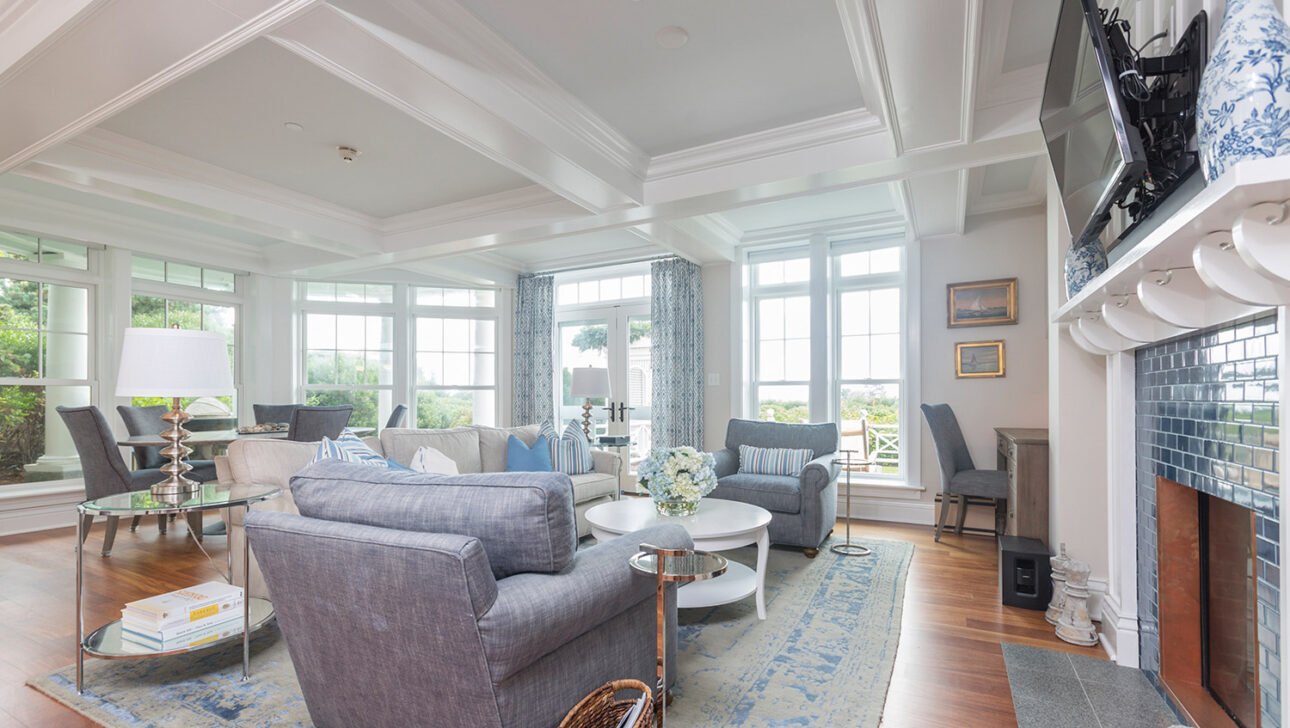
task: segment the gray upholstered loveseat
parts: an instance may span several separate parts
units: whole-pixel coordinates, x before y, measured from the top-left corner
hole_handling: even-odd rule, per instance
[[[736,419],[729,420],[724,449],[713,452],[718,485],[709,497],[739,501],[759,506],[771,512],[772,519],[768,529],[771,543],[802,548],[807,556],[814,557],[823,541],[833,529],[837,515],[837,480],[840,468],[831,461],[838,456],[839,432],[835,423],[794,424]],[[813,458],[797,477],[740,473],[739,448],[740,444],[768,448],[812,449]]]
[[[627,560],[643,541],[667,548],[691,548],[692,540],[679,524],[658,525],[579,551],[569,477],[563,474],[545,473],[434,476],[324,460],[291,478],[291,492],[300,514],[253,510],[245,519],[245,531],[259,561],[313,722],[320,728],[364,727],[550,728],[586,694],[610,679],[635,678],[653,686],[656,654],[654,581],[632,573]],[[666,613],[670,644],[674,651],[676,616],[673,590]]]
[[[510,428],[475,426],[439,430],[423,429],[386,428],[378,438],[363,438],[369,447],[406,466],[420,446],[434,447],[454,461],[461,473],[501,472],[506,470],[506,442],[512,433],[530,445],[537,439],[537,425]],[[228,455],[215,459],[220,482],[261,483],[286,487],[290,478],[309,464],[317,453],[317,444],[268,439],[242,439],[229,444]],[[580,537],[591,534],[584,515],[588,508],[619,498],[621,458],[615,453],[593,449],[594,472],[570,477],[574,495],[575,516]],[[244,541],[241,509],[229,509],[222,512],[228,528],[235,583],[241,583],[241,557]],[[280,497],[255,505],[256,509],[297,513],[291,493],[287,492]],[[253,552],[251,563],[250,593],[262,597],[265,592]]]

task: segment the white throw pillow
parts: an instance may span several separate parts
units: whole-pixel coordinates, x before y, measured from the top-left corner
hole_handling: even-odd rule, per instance
[[[427,446],[423,446],[418,448],[410,463],[412,470],[423,473],[446,475],[455,475],[459,473],[456,462],[435,448]]]

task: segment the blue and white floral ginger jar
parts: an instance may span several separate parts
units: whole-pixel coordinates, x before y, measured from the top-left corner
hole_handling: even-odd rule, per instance
[[[1238,161],[1279,156],[1290,152],[1290,30],[1272,0],[1227,0],[1224,19],[1211,57],[1204,71],[1199,91],[1197,119],[1200,162],[1207,182],[1213,182]]]
[[[1074,241],[1066,253],[1064,270],[1068,298],[1072,298],[1091,281],[1107,269],[1108,263],[1104,249],[1100,241],[1094,240],[1081,245]]]

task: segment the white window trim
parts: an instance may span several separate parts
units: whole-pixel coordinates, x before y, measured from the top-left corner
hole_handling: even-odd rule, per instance
[[[415,297],[411,296],[408,317],[408,349],[410,397],[408,422],[416,424],[418,395],[422,391],[492,391],[494,395],[493,424],[499,427],[505,426],[502,419],[503,406],[502,393],[503,366],[502,337],[502,290],[495,290],[493,307],[480,306],[462,307],[415,305]],[[416,322],[418,318],[485,320],[493,321],[494,384],[490,385],[420,385],[417,381],[416,355],[420,352],[416,337]],[[504,369],[509,373],[509,366]]]

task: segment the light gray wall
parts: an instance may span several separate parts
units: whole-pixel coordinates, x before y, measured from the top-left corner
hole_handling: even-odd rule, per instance
[[[951,404],[977,467],[985,470],[996,467],[994,427],[1046,427],[1048,423],[1047,311],[1046,238],[1044,209],[1033,209],[969,218],[964,235],[939,236],[921,241],[921,402]],[[947,285],[951,283],[1018,277],[1018,321],[1017,325],[947,328]],[[955,377],[954,354],[955,342],[1003,340],[1005,349],[1005,376],[1001,378],[961,379]],[[940,488],[939,468],[930,433],[919,413],[918,431],[921,437],[920,478],[926,489],[920,501],[930,505]],[[994,520],[986,508],[972,510],[968,525],[991,528]]]
[[[738,265],[733,263],[716,263],[706,265],[702,268],[705,376],[704,431],[705,449],[710,451],[723,447],[726,427],[740,393],[733,366],[738,355],[739,339],[737,334],[733,334],[737,311],[734,303],[737,284],[732,285],[738,270]]]

